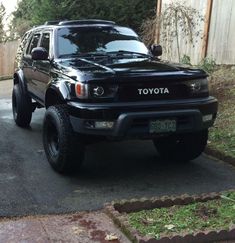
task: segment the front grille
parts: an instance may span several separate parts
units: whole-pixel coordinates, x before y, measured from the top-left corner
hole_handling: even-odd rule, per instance
[[[181,83],[182,84],[167,84],[169,85],[163,84],[154,85],[148,84],[140,84],[133,83],[129,84],[121,84],[119,88],[118,97],[119,97],[119,101],[127,102],[128,101],[146,101],[172,99],[180,99],[189,98],[190,96],[190,92],[188,88],[185,84]]]

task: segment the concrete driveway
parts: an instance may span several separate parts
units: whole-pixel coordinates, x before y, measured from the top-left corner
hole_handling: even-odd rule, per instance
[[[54,172],[49,165],[44,154],[42,143],[42,122],[45,110],[38,110],[34,113],[30,129],[21,129],[13,123],[11,108],[11,81],[0,81],[0,88],[0,199],[0,216],[65,213],[84,210],[93,210],[102,208],[103,204],[118,199],[124,199],[188,193],[191,194],[225,190],[235,188],[235,169],[229,165],[211,159],[206,156],[202,156],[196,160],[184,165],[172,164],[174,165],[165,164],[159,159],[151,141],[133,141],[114,143],[106,142],[88,146],[86,156],[82,170],[72,176],[63,176]]]

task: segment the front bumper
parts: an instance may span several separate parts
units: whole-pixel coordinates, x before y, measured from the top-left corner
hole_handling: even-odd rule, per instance
[[[175,119],[177,123],[176,133],[196,132],[211,127],[215,120],[218,107],[218,103],[216,99],[212,97],[207,98],[163,101],[145,102],[112,103],[101,103],[95,104],[71,102],[68,103],[69,107],[70,119],[74,131],[83,134],[105,136],[117,138],[133,137],[136,138],[149,138],[161,135],[167,135],[165,134],[154,134],[150,133],[149,125],[151,120],[168,119]],[[95,121],[114,121],[114,125],[112,129],[102,129],[88,128],[86,124]],[[203,116],[207,115],[212,114],[212,120],[203,122]]]

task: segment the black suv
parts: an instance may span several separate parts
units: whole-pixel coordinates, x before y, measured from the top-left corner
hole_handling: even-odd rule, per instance
[[[17,66],[14,76],[14,85],[12,97],[12,103],[14,119],[17,125],[24,127],[29,126],[33,111],[37,108],[45,107],[46,111],[43,126],[43,144],[49,162],[56,171],[63,172],[80,165],[83,159],[86,144],[104,139],[116,140],[131,139],[152,139],[161,157],[168,160],[177,161],[189,161],[199,156],[203,151],[207,143],[208,135],[208,129],[215,121],[217,110],[217,100],[209,95],[208,88],[207,74],[202,70],[183,67],[158,60],[162,50],[160,46],[154,45],[148,49],[133,30],[117,25],[113,22],[100,20],[74,20],[76,21],[49,22],[42,26],[34,28],[26,33],[18,50],[17,59]]]

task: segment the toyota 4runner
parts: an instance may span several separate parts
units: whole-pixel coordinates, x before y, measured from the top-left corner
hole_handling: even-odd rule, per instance
[[[208,129],[215,121],[217,110],[217,100],[209,95],[207,75],[204,71],[197,69],[182,67],[176,64],[170,64],[162,61],[158,58],[162,53],[161,46],[153,45],[148,49],[133,30],[117,25],[113,22],[100,20],[77,20],[73,21],[54,21],[30,30],[25,34],[19,47],[16,59],[17,66],[14,75],[14,84],[12,96],[12,104],[14,120],[21,127],[26,127],[30,124],[33,111],[37,108],[45,107],[46,111],[43,126],[43,142],[46,155],[51,166],[57,171],[61,173],[80,165],[83,160],[86,144],[104,139],[116,140],[131,139],[151,139],[162,158],[178,162],[193,160],[203,152],[208,140]]]

